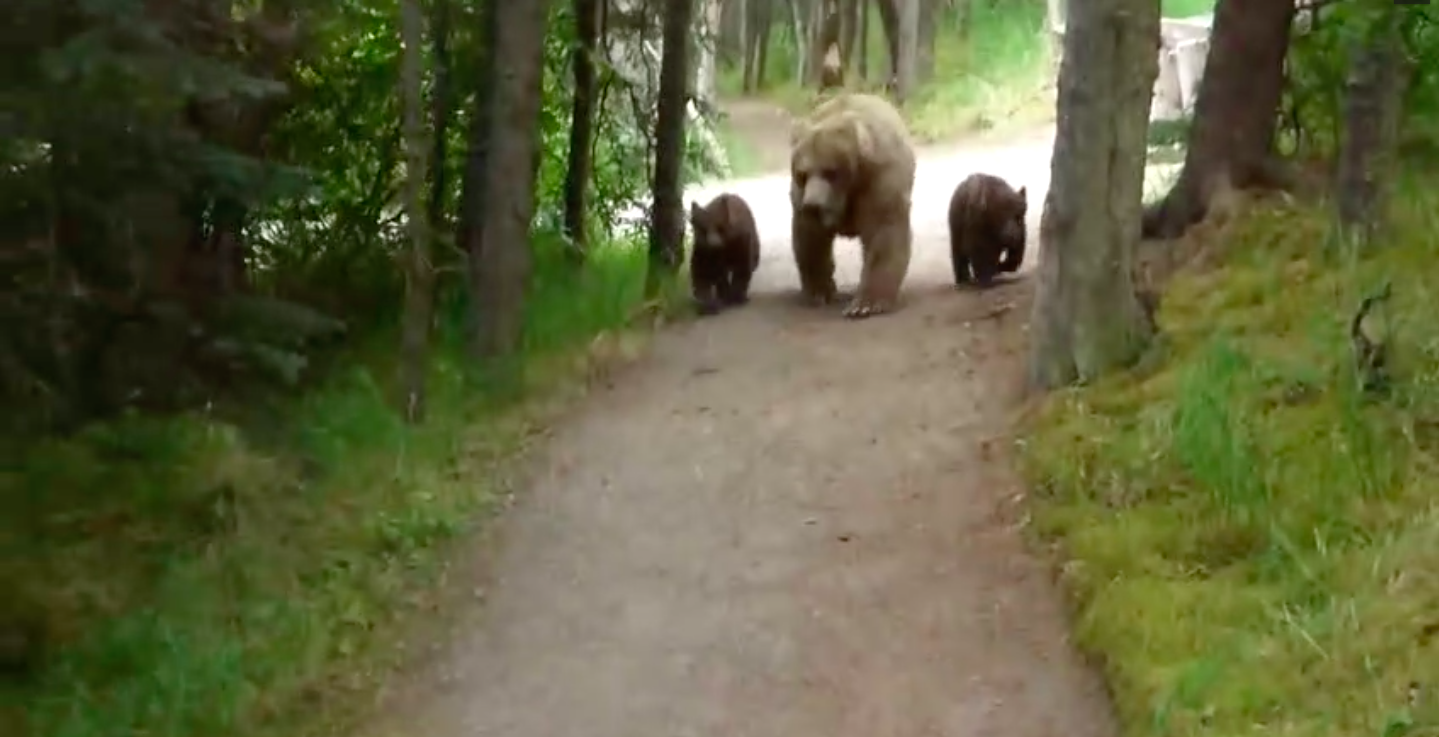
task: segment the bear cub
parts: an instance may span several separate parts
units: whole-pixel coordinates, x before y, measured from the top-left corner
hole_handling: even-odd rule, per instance
[[[1015,190],[1001,177],[977,172],[968,177],[957,186],[950,200],[948,218],[953,273],[956,287],[972,281],[983,287],[989,286],[998,273],[1018,271],[1023,261],[1026,244],[1027,193],[1024,187]]]
[[[759,263],[760,245],[755,222],[751,210],[742,198],[732,193],[722,193],[703,207],[691,201],[689,217],[694,239],[690,262],[692,292],[701,314],[713,314],[725,307],[747,303],[751,278]]]

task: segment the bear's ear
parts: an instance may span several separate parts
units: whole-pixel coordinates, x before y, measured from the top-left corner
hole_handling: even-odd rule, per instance
[[[853,140],[854,148],[852,153],[859,162],[869,162],[873,160],[875,155],[875,142],[867,127],[858,123],[858,121],[852,121],[849,126]]]
[[[1027,203],[1027,196],[1026,187],[1022,186],[1017,193],[1019,198],[1022,203]]]
[[[691,201],[689,209],[689,215],[691,220],[699,219],[701,209],[696,201]]]
[[[791,149],[796,148],[804,137],[808,135],[810,128],[806,120],[800,119],[796,119],[791,123],[790,140]]]

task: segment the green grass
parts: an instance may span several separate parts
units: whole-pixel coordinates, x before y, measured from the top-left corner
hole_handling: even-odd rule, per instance
[[[1210,13],[1214,11],[1215,0],[1162,0],[1161,7],[1162,16],[1170,18],[1181,18]]]
[[[1032,0],[1016,3],[978,1],[968,5],[970,14],[963,27],[956,16],[939,17],[935,51],[935,70],[932,79],[920,88],[905,110],[917,140],[937,141],[996,128],[1042,122],[1053,118],[1053,102],[1051,53],[1044,32],[1045,4]],[[792,111],[803,111],[813,102],[815,92],[800,88],[793,80],[797,51],[793,41],[777,29],[771,43],[764,97]],[[877,13],[870,23],[869,49],[871,80],[866,85],[851,71],[850,88],[877,89],[889,72],[883,36]],[[722,94],[732,97],[741,94],[740,69],[722,68],[718,82]]]
[[[588,269],[575,275],[552,254],[539,262],[524,337],[523,386],[478,387],[464,367],[448,330],[430,378],[431,415],[424,427],[408,428],[391,409],[394,341],[386,337],[301,397],[275,401],[242,413],[197,413],[177,418],[131,417],[91,428],[75,439],[37,441],[0,476],[0,522],[7,600],[0,603],[0,620],[45,621],[56,643],[35,681],[0,689],[0,732],[40,737],[290,735],[319,733],[346,717],[351,694],[364,693],[398,660],[394,632],[403,617],[424,607],[448,542],[462,537],[495,503],[494,471],[515,455],[560,388],[577,386],[575,379],[606,346],[622,352],[624,329],[642,300],[644,249],[612,247],[596,251]]]
[[[717,125],[716,133],[729,161],[733,178],[742,178],[766,173],[763,158],[753,145],[741,135],[726,121],[722,121]]]
[[[922,141],[936,141],[998,128],[1037,124],[1053,119],[1054,103],[1052,54],[1044,31],[1045,7],[1043,3],[996,4],[973,2],[965,29],[952,22],[941,23],[936,42],[935,75],[906,106],[905,112],[915,137]]]
[[[1126,735],[1344,735],[1384,737],[1439,735],[1439,703],[1429,692],[1439,680],[1439,329],[1439,245],[1433,187],[1409,186],[1396,200],[1393,232],[1363,256],[1331,244],[1327,211],[1303,204],[1258,204],[1222,231],[1223,265],[1183,273],[1168,289],[1159,316],[1164,335],[1148,367],[1049,397],[1026,423],[1020,453],[1032,487],[1033,530],[1063,555],[1065,581],[1077,607],[1075,639],[1105,667]],[[1395,379],[1389,397],[1366,398],[1357,390],[1346,325],[1361,297],[1386,280],[1393,284],[1394,299],[1375,324],[1392,346]],[[1417,704],[1408,703],[1411,683],[1421,690]]]

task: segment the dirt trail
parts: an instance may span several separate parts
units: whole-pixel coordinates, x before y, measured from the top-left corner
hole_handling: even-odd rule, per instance
[[[557,428],[519,500],[503,519],[484,586],[486,603],[464,617],[455,643],[386,707],[380,735],[532,737],[1099,737],[1115,734],[1103,689],[1068,646],[1062,604],[1045,567],[1028,555],[1013,525],[1020,486],[998,450],[1017,394],[1030,290],[1026,277],[985,292],[956,292],[949,282],[942,204],[960,176],[984,167],[1031,186],[1037,203],[1048,172],[1048,140],[922,161],[916,200],[916,253],[901,312],[859,323],[798,305],[787,237],[786,180],[774,177],[727,185],[754,203],[766,253],[751,306],[661,332],[648,355]],[[840,288],[857,281],[857,246],[840,242]]]

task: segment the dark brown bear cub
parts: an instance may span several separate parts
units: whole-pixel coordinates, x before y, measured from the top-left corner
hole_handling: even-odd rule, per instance
[[[693,231],[694,243],[690,260],[690,275],[693,294],[701,314],[714,314],[724,307],[743,304],[747,301],[751,278],[759,264],[760,248],[756,225],[751,210],[743,199],[731,193],[722,193],[703,207],[691,201],[689,218]]]
[[[1003,178],[983,173],[975,173],[956,186],[949,205],[948,220],[954,281],[957,286],[973,281],[987,287],[998,273],[1018,271],[1025,255],[1027,199],[1024,186],[1015,191]]]

